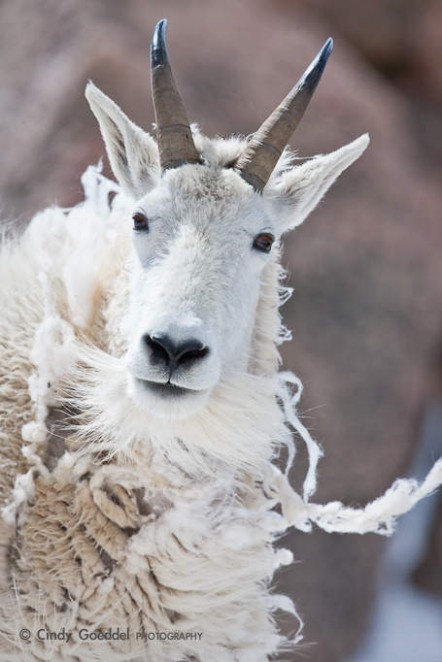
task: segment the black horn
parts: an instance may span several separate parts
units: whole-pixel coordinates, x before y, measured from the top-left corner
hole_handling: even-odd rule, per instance
[[[244,179],[258,191],[262,191],[271,175],[281,154],[300,121],[310,101],[322,75],[333,47],[333,41],[329,37],[321,50],[300,79],[281,103],[254,134],[246,148],[236,163],[236,168]]]
[[[156,25],[153,35],[151,47],[151,60],[152,90],[157,129],[157,139],[162,169],[174,168],[186,163],[199,163],[201,159],[195,147],[189,123],[182,99],[176,87],[169,61],[165,38],[167,23],[165,18]]]

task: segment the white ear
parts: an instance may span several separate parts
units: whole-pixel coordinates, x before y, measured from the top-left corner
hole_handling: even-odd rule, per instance
[[[295,227],[303,222],[342,172],[361,156],[369,143],[369,137],[367,133],[352,142],[329,154],[316,156],[299,166],[295,166],[270,182],[264,191],[264,195],[269,201],[276,216],[276,221],[281,234],[286,231]]]
[[[151,187],[154,180],[160,176],[160,166],[157,146],[153,138],[130,120],[117,105],[91,82],[86,85],[85,94],[91,109],[98,121],[112,169],[118,181],[126,193],[136,199],[143,197]]]

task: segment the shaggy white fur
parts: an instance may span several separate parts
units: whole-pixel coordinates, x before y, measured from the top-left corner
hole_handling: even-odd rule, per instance
[[[128,387],[124,356],[127,349],[128,293],[133,257],[126,227],[129,204],[116,185],[101,176],[99,168],[89,168],[83,177],[86,201],[70,210],[50,209],[36,216],[20,239],[2,246],[0,277],[4,315],[0,325],[1,342],[6,356],[2,360],[0,393],[2,473],[0,494],[3,513],[1,528],[0,658],[5,662],[18,660],[125,660],[157,662],[265,662],[276,650],[290,650],[301,638],[302,625],[292,601],[271,591],[271,578],[278,567],[292,562],[291,551],[273,547],[278,537],[292,525],[305,532],[315,524],[327,531],[391,534],[396,518],[442,483],[442,461],[438,462],[421,486],[407,479],[396,482],[384,496],[361,509],[348,508],[339,503],[320,505],[309,502],[316,489],[316,466],[322,452],[295,413],[303,387],[292,373],[277,373],[277,345],[285,336],[277,307],[288,295],[279,285],[281,274],[277,252],[264,268],[248,370],[241,370],[218,382],[206,406],[188,418],[166,420],[149,416]],[[303,496],[296,494],[287,479],[295,454],[292,427],[306,443],[310,460]],[[289,641],[277,631],[276,611],[288,611],[299,623]],[[100,629],[106,632],[130,629],[130,638],[82,639],[82,634]],[[226,145],[200,138],[207,150],[238,152],[239,142]],[[282,444],[288,447],[288,461],[284,474],[275,464]],[[22,627],[30,629],[30,641],[19,639]],[[49,632],[62,633],[63,639],[49,639]]]

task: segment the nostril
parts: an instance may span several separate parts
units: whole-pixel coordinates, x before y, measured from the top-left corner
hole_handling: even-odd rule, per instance
[[[143,339],[145,343],[151,351],[152,356],[155,360],[169,365],[174,359],[174,348],[167,336],[157,337],[153,337],[148,334],[146,334]]]
[[[178,352],[175,358],[177,364],[181,364],[204,358],[208,354],[209,350],[208,348],[198,341],[190,340],[183,344],[178,348]]]

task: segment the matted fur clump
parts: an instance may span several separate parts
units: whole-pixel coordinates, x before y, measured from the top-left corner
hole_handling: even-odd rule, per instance
[[[127,199],[93,167],[84,174],[85,202],[69,210],[54,208],[37,215],[20,238],[4,244],[0,257],[0,277],[3,314],[0,329],[2,351],[0,396],[1,434],[1,541],[0,658],[5,662],[19,660],[148,660],[152,662],[265,662],[276,650],[290,650],[301,638],[301,626],[291,599],[272,593],[271,580],[276,568],[292,561],[292,552],[274,547],[275,540],[291,525],[308,531],[314,523],[328,531],[390,534],[396,518],[442,482],[440,460],[421,486],[406,480],[398,481],[384,496],[360,510],[347,508],[339,503],[320,505],[309,502],[316,485],[316,465],[321,452],[295,414],[302,387],[294,375],[278,372],[278,344],[284,336],[277,305],[287,294],[278,284],[281,273],[277,254],[264,269],[248,368],[218,383],[206,407],[191,417],[169,421],[149,416],[128,395],[124,363],[131,250],[127,226]],[[291,427],[307,442],[311,462],[302,497],[293,491],[286,478],[294,454]],[[281,608],[294,616],[293,636],[289,641],[278,632],[275,615]],[[274,465],[283,444],[290,450],[285,474]]]

